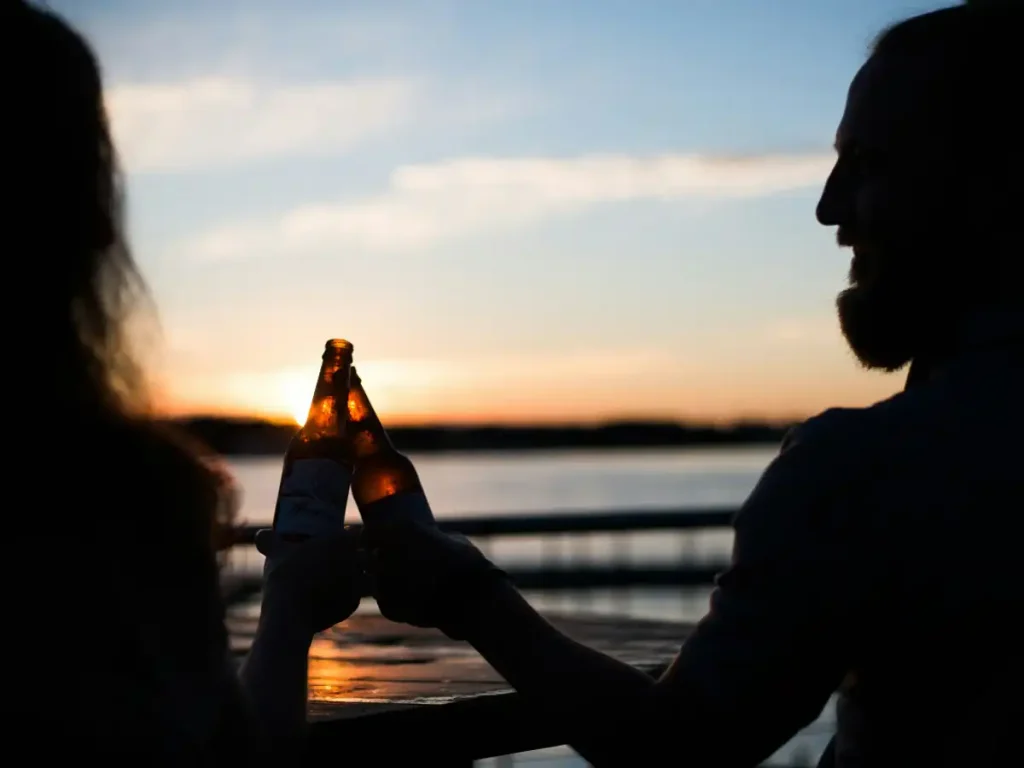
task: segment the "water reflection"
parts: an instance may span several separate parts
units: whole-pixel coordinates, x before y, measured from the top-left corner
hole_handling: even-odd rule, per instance
[[[453,643],[439,632],[392,625],[378,616],[362,614],[315,638],[310,652],[308,689],[311,702],[339,702],[440,703],[459,697],[503,690],[506,686],[499,676],[469,647]]]

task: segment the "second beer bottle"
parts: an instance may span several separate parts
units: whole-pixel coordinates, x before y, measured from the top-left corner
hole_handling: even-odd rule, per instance
[[[369,400],[357,373],[354,368],[351,373],[348,401],[348,440],[354,464],[351,490],[364,524],[369,527],[381,522],[400,522],[412,520],[427,524],[434,524],[434,518],[417,472],[410,459],[395,448]]]
[[[326,344],[321,366],[306,422],[290,442],[286,453],[273,524],[274,529],[285,540],[300,541],[310,537],[343,531],[345,512],[352,474],[351,452],[347,440],[346,429],[353,344],[342,339],[331,339]]]

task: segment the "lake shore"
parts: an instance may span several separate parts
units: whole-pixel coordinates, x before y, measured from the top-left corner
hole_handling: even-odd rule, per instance
[[[403,452],[426,453],[480,451],[531,451],[711,446],[778,445],[790,425],[746,422],[727,425],[710,425],[662,422],[620,421],[594,425],[460,425],[392,426],[387,430],[397,448]],[[283,455],[298,426],[255,419],[198,416],[168,421],[192,435],[217,452],[227,456],[260,456]]]

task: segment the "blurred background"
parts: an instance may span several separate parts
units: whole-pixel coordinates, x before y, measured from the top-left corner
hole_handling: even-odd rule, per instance
[[[289,417],[305,410],[324,338],[341,335],[355,342],[357,363],[380,411],[391,422],[480,421],[586,421],[627,416],[708,420],[801,417],[833,404],[864,404],[895,390],[896,380],[858,371],[840,340],[831,305],[848,265],[812,212],[832,158],[831,145],[847,87],[873,36],[884,24],[937,3],[890,0],[718,0],[591,2],[252,0],[52,1],[93,40],[105,69],[109,109],[128,178],[132,242],[160,306],[165,341],[155,356],[159,406],[169,412]]]
[[[379,412],[416,463],[438,517],[485,518],[736,508],[773,455],[786,425],[833,405],[866,405],[900,390],[903,379],[860,370],[840,337],[832,301],[844,282],[849,259],[814,218],[815,202],[832,163],[832,141],[848,85],[875,34],[892,21],[939,4],[906,0],[448,1],[200,0],[52,0],[51,5],[90,37],[105,68],[108,107],[127,179],[131,242],[160,309],[161,339],[147,350],[157,410],[183,422],[228,456],[243,491],[242,517],[251,524],[270,521],[285,444],[308,406],[324,340],[337,335],[354,341],[356,365]],[[731,541],[725,528],[689,530],[683,522],[675,535],[655,530],[486,537],[482,544],[500,562],[535,574],[554,562],[682,571],[723,562]],[[707,587],[664,576],[570,591],[541,579],[531,597],[546,606],[635,618],[693,621],[706,609]],[[811,737],[801,748],[812,757],[824,741]],[[251,551],[235,567],[258,568]]]

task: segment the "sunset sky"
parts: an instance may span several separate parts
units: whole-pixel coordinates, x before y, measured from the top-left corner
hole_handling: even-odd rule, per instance
[[[354,341],[357,364],[374,403],[392,420],[588,420],[615,417],[722,419],[805,416],[832,405],[868,404],[899,389],[903,378],[860,371],[842,342],[832,308],[850,258],[814,220],[814,205],[833,158],[830,147],[850,79],[875,31],[906,14],[938,6],[909,0],[477,0],[416,2],[51,0],[92,41],[105,67],[108,106],[128,177],[132,245],[159,306],[164,339],[151,361],[160,407],[171,412],[246,413],[285,417],[307,406],[324,340],[339,335]]]

